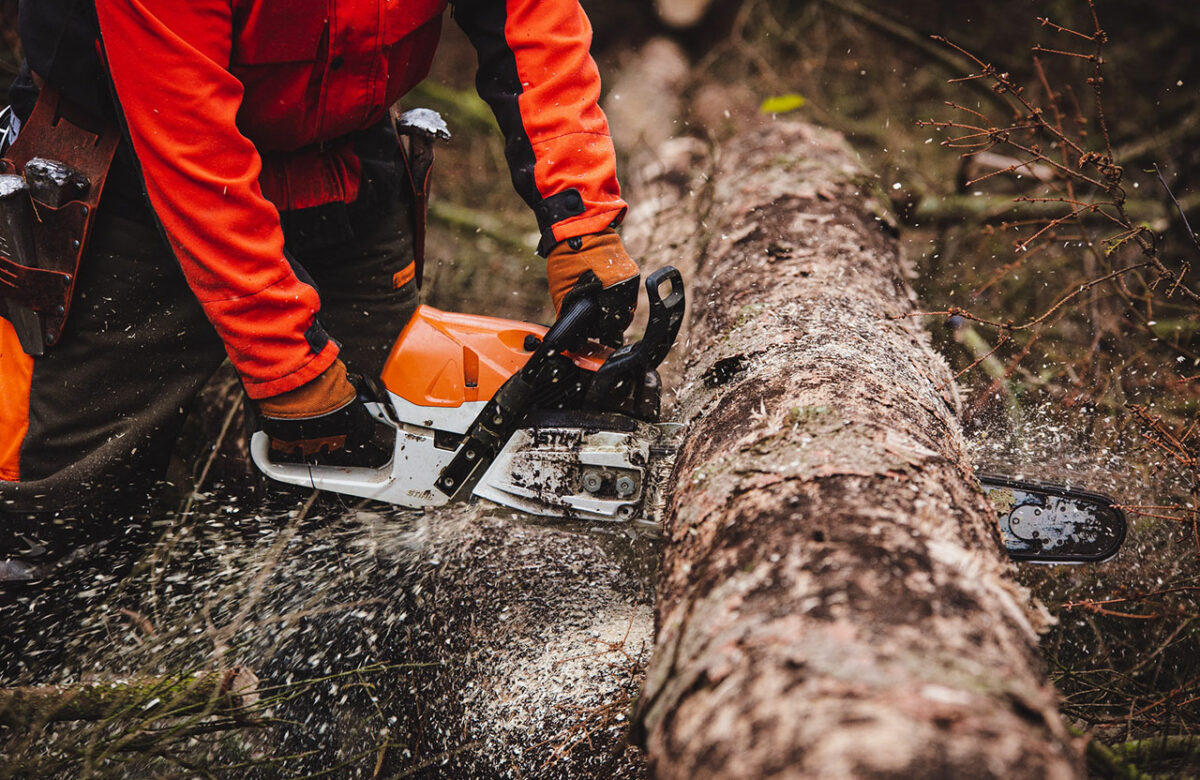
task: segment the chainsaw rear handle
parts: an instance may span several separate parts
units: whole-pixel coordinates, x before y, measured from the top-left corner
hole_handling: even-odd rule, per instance
[[[283,483],[367,498],[383,498],[406,464],[398,463],[394,455],[391,463],[380,467],[338,466],[303,463],[283,463],[272,460],[270,438],[264,431],[258,430],[251,435],[249,446],[251,459],[261,472],[269,478]],[[398,425],[393,419],[385,403],[371,401],[364,404],[374,419],[396,430],[396,435],[401,436]],[[436,506],[445,502],[430,496],[429,506]]]

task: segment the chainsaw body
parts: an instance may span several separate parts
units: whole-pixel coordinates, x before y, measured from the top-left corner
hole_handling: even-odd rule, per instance
[[[446,312],[422,305],[397,339],[381,373],[385,396],[367,407],[378,420],[395,432],[391,461],[378,468],[274,462],[265,433],[253,434],[250,453],[257,467],[274,480],[416,508],[435,507],[472,494],[533,515],[607,521],[656,520],[663,482],[670,474],[678,425],[658,422],[660,389],[654,370],[672,346],[684,313],[683,281],[674,268],[663,268],[646,279],[651,316],[643,340],[615,350],[580,337],[597,311],[595,302],[583,297],[571,303],[551,328],[513,320]]]

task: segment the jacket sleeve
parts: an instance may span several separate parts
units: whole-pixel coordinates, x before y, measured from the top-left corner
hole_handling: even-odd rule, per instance
[[[616,179],[615,154],[606,119],[599,106],[600,76],[589,51],[593,31],[577,0],[454,0],[454,16],[477,49],[479,64],[476,89],[492,108],[506,139],[506,155],[516,189],[534,211],[543,237],[538,251],[544,255],[560,240],[597,232],[619,222],[627,211]]]
[[[243,86],[228,70],[232,45],[232,12],[229,0],[97,0],[96,7],[106,61],[151,205],[191,287],[220,336],[252,399],[288,391],[316,377],[335,360],[338,348],[315,324],[320,301],[314,287],[300,280],[285,257],[278,213],[258,189],[261,159],[253,144],[237,129],[236,118],[243,96]]]

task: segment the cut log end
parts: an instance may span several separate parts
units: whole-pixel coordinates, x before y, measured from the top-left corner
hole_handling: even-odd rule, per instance
[[[233,714],[245,714],[257,705],[260,700],[258,688],[260,680],[251,668],[243,666],[239,666],[225,672],[220,688],[221,699],[226,709]]]
[[[660,19],[669,26],[681,30],[693,27],[701,21],[709,8],[712,4],[712,0],[655,0],[655,8]]]

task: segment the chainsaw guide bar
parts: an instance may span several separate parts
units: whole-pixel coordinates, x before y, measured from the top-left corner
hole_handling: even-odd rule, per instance
[[[1020,562],[1055,564],[1100,563],[1116,555],[1125,538],[1127,527],[1125,515],[1108,496],[1058,485],[1012,480],[998,475],[984,474],[979,477],[980,484],[996,511],[1002,538],[1009,557]]]

